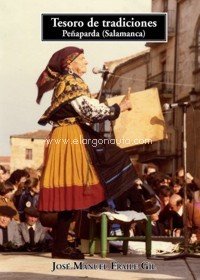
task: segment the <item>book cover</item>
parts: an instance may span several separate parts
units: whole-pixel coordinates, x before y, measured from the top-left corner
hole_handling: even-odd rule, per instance
[[[1,26],[1,43],[0,47],[1,65],[0,69],[1,81],[1,99],[0,106],[1,122],[0,145],[0,156],[11,156],[10,137],[14,135],[22,135],[42,129],[37,122],[50,103],[52,92],[46,93],[40,105],[36,104],[37,91],[36,82],[40,74],[46,66],[52,54],[56,51],[67,46],[76,46],[82,48],[88,61],[88,70],[84,78],[93,94],[98,93],[102,84],[102,70],[105,65],[111,65],[115,67],[138,53],[147,49],[145,40],[116,40],[118,24],[126,30],[126,15],[131,16],[130,24],[134,24],[133,14],[151,13],[151,0],[145,0],[101,0],[71,1],[37,0],[33,1],[27,0],[1,0],[0,6]],[[2,253],[0,257],[0,267],[1,279],[21,279],[25,278],[34,279],[49,279],[53,278],[78,279],[84,277],[88,277],[92,279],[121,279],[126,278],[131,279],[133,271],[149,273],[157,271],[156,265],[152,262],[147,262],[145,257],[123,256],[119,254],[111,259],[104,260],[97,256],[89,258],[83,263],[66,260],[52,260],[49,252],[45,254],[29,253],[25,254],[24,253]],[[48,24],[45,30],[45,34],[42,34],[43,23],[41,14],[51,14],[55,15],[51,29],[58,27],[79,27],[79,32],[85,32],[85,24],[91,24],[92,28],[91,34],[85,35],[88,39],[81,38],[79,33],[75,38],[69,40],[68,36],[73,36],[62,30],[62,37],[51,39],[51,30],[48,35]],[[98,15],[105,17],[104,28],[111,27],[109,40],[95,37],[100,30],[98,24],[102,19],[96,19]],[[71,20],[66,19],[61,22],[56,19],[56,14],[73,15]],[[112,20],[108,17],[119,15],[117,19]],[[81,18],[89,14],[89,19],[81,20]],[[44,128],[50,130],[50,125]],[[127,274],[123,275],[124,270]],[[75,23],[78,14],[79,17]],[[132,83],[132,77],[129,82]]]

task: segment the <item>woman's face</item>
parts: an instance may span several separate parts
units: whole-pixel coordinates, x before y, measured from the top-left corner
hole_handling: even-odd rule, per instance
[[[81,76],[85,73],[87,72],[87,65],[88,63],[84,55],[85,54],[81,54],[70,64],[69,68],[73,70],[73,72],[80,76]]]

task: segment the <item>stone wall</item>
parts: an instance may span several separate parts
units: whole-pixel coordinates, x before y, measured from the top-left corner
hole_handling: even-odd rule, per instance
[[[11,162],[10,164],[11,168],[11,172],[15,170],[16,169],[22,169],[26,167],[35,168],[37,169],[42,163],[43,162],[43,158],[45,139],[17,138],[12,137],[11,140]],[[32,159],[26,159],[26,149],[32,149]]]

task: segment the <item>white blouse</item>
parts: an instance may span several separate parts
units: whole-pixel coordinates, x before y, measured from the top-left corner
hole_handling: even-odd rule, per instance
[[[105,119],[109,119],[113,112],[112,107],[109,107],[104,104],[105,103],[100,103],[99,100],[91,98],[87,96],[81,96],[71,101],[71,104],[74,109],[85,121],[90,122],[97,122]]]

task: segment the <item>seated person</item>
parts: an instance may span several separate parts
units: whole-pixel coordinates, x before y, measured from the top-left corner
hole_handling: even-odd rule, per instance
[[[8,181],[14,186],[14,190],[12,192],[11,199],[13,199],[15,194],[18,189],[20,184],[23,182],[25,182],[26,179],[30,176],[28,172],[24,169],[17,169],[15,170],[11,173],[9,178]]]
[[[132,188],[131,188],[114,201],[115,205],[117,211],[120,211],[133,210],[137,212],[144,212],[143,203],[146,200],[150,199],[151,197],[155,197],[155,193],[152,188],[151,186],[144,182],[140,179],[136,179],[134,183]]]
[[[167,185],[163,185],[163,187],[162,185],[158,191],[158,197],[160,204],[160,209],[161,207],[160,211],[164,209],[164,208],[169,202],[170,198],[173,193],[172,189],[168,186]]]
[[[183,187],[183,180],[180,178],[174,177],[176,178],[173,178],[170,185],[171,185],[172,189],[174,194],[179,194],[180,191]]]
[[[12,208],[8,206],[0,206],[0,239],[1,251],[9,242],[10,244],[10,249],[12,252],[12,246],[13,244],[13,249],[22,245],[22,240],[18,230],[18,225],[16,221],[12,218],[16,215],[16,211]]]
[[[158,194],[160,190],[164,185],[164,187],[166,186],[170,186],[171,182],[171,178],[170,176],[166,174],[161,172],[157,172],[157,173],[150,174],[146,179],[148,184],[150,185],[157,195],[158,195]]]
[[[183,226],[183,199],[180,195],[176,194],[173,194],[170,198],[169,202],[160,213],[159,215],[159,219],[161,223],[163,223],[166,229],[168,229],[170,237],[171,236],[179,236],[182,234]]]
[[[39,179],[34,177],[29,177],[24,183],[24,190],[21,195],[19,201],[18,207],[18,211],[20,216],[20,220],[23,221],[25,221],[24,209],[27,207],[37,207],[37,206],[39,195],[40,188],[39,183]]]
[[[11,199],[12,193],[14,189],[14,186],[9,181],[5,181],[5,182],[0,183],[0,206],[8,206],[14,209],[15,213],[14,218],[18,223],[20,222],[19,215],[19,214],[12,200]]]
[[[165,228],[163,224],[159,222],[159,210],[160,210],[159,206],[155,203],[152,203],[150,200],[150,203],[144,205],[146,214],[150,216],[151,220],[152,230],[152,236],[164,236],[166,235],[165,230]],[[146,234],[146,221],[140,221],[142,222],[138,222],[135,224],[134,235],[137,236],[145,236]]]
[[[192,234],[196,236],[196,241],[200,242],[200,191],[195,191],[193,197],[193,201],[187,203],[187,225],[190,230],[191,236]]]
[[[44,246],[46,243],[47,247],[49,245],[47,243],[51,241],[52,239],[51,235],[48,233],[45,227],[43,227],[39,220],[39,213],[36,208],[32,207],[26,207],[24,211],[25,215],[25,222],[21,222],[21,224],[19,224],[19,231],[21,235],[23,242],[26,246],[29,249],[42,249],[42,245],[41,247],[39,245],[43,244]]]

